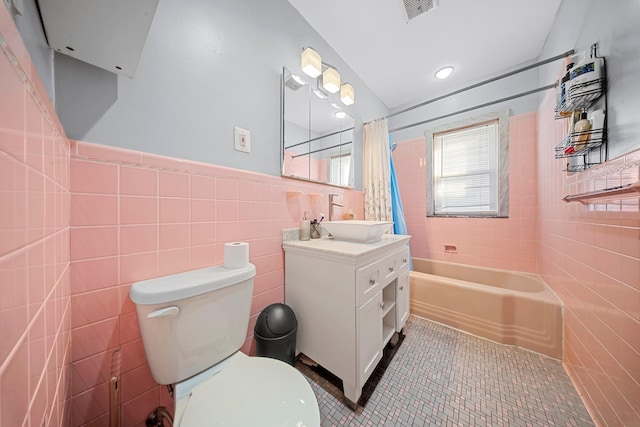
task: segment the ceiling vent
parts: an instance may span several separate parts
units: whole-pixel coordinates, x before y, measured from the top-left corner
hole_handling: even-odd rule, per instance
[[[432,9],[437,8],[439,4],[439,0],[403,0],[404,4],[405,14],[405,19],[407,23],[412,19],[427,12]]]

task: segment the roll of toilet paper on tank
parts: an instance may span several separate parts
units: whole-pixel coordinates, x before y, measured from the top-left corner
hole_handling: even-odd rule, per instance
[[[249,261],[249,244],[245,242],[232,242],[230,243],[226,243],[224,247],[224,267],[233,269],[238,268],[242,268],[248,265]]]

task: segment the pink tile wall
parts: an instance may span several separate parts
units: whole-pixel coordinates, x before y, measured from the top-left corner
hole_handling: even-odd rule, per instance
[[[0,343],[0,426],[66,426],[69,422],[70,369],[71,343],[70,335],[69,212],[69,146],[45,91],[15,26],[5,7],[0,6],[0,324],[2,329]]]
[[[338,215],[351,209],[363,218],[363,193],[209,165],[72,141],[71,172],[71,298],[73,350],[71,358],[72,384],[72,425],[106,425],[108,405],[108,383],[114,351],[120,351],[122,383],[121,394],[122,426],[143,426],[146,415],[158,405],[173,407],[165,388],[157,385],[152,379],[143,350],[134,306],[128,296],[131,282],[222,263],[224,243],[239,240],[250,242],[250,259],[257,267],[250,323],[243,352],[253,353],[253,327],[260,311],[269,304],[284,301],[284,263],[281,232],[283,228],[296,228],[305,210],[315,217],[328,212],[328,193],[342,193],[346,207],[336,211]]]
[[[566,203],[560,199],[568,195],[635,182],[640,177],[640,150],[577,174],[569,175],[562,171],[565,160],[554,160],[553,149],[565,134],[566,122],[553,120],[553,98],[550,94],[541,105],[539,112],[538,137],[538,191],[540,203],[538,224],[539,232],[538,257],[540,274],[562,299],[565,306],[565,366],[596,421],[604,425],[640,425],[640,201],[637,194],[631,196],[594,199],[586,205],[578,202]]]
[[[509,125],[509,161],[510,187],[509,200],[510,206],[508,218],[426,218],[426,178],[427,168],[425,164],[426,149],[424,138],[400,142],[392,155],[396,171],[407,224],[408,232],[412,237],[410,244],[413,256],[517,271],[536,272],[536,235],[537,231],[536,216],[537,199],[536,194],[536,145],[537,137],[536,112],[511,117]],[[445,245],[455,245],[457,253],[445,253]]]

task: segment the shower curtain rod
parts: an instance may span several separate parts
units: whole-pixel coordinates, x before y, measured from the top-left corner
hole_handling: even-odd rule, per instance
[[[342,146],[351,144],[352,142],[353,141],[349,141],[344,143],[338,144],[320,149],[315,150],[304,153],[291,156],[291,158],[295,158],[303,156],[305,156],[319,152],[325,151],[330,149],[337,148]]]
[[[395,116],[429,104],[478,87],[514,75],[566,57],[575,53],[575,50],[570,50],[562,54],[529,65],[506,73],[483,81],[454,91],[406,108],[383,117],[386,118],[390,118]]]
[[[510,96],[471,107],[440,116],[406,125],[391,129],[387,132],[391,133],[427,123],[455,115],[460,114],[482,108],[496,104],[543,91],[556,87],[556,83],[555,83]]]
[[[355,127],[351,127],[346,129],[337,131],[317,137],[309,139],[305,141],[304,141],[284,147],[286,149],[292,148],[298,146],[329,137],[353,130],[355,129]]]

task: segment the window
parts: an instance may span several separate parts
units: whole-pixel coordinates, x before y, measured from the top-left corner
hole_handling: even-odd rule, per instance
[[[349,176],[351,161],[351,154],[342,154],[344,155],[331,156],[329,166],[329,182],[336,185],[344,186],[348,186],[349,182]]]
[[[457,216],[508,217],[508,127],[505,123],[508,119],[508,112],[505,119],[492,115],[439,129],[427,133],[428,148],[427,159],[432,168],[428,177],[427,216]]]

